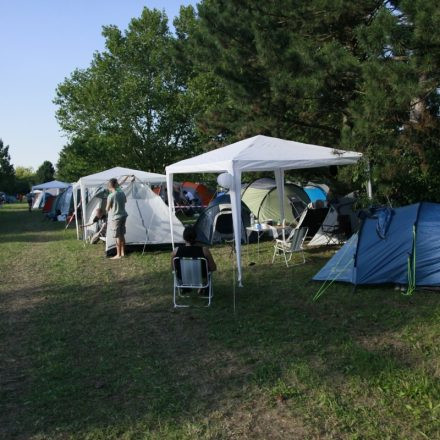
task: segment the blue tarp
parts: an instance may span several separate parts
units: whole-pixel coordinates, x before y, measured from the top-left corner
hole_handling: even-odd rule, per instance
[[[423,286],[440,285],[440,205],[432,203],[421,203],[394,209],[392,217],[384,239],[377,233],[377,216],[365,219],[358,234],[357,239],[353,238],[342,247],[312,279],[322,281],[334,279],[355,284],[371,284],[394,283],[404,285],[408,283],[408,261],[413,255],[415,235],[416,267],[416,285]]]

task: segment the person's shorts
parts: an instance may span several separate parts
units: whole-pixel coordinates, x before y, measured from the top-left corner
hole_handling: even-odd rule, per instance
[[[112,221],[112,227],[113,237],[116,238],[123,238],[126,233],[126,217],[123,217]]]

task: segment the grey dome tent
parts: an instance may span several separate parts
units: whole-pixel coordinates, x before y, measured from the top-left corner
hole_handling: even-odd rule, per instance
[[[242,192],[242,200],[261,223],[268,220],[282,220],[282,215],[280,211],[280,206],[276,180],[268,178],[262,178],[256,180],[249,184],[243,185]],[[309,197],[302,187],[292,183],[284,183],[284,217],[288,223],[295,224],[310,201]]]
[[[231,210],[231,203],[229,194],[222,194],[211,201],[207,208],[202,211],[194,226],[195,226],[197,233],[197,241],[201,243],[207,244],[220,243],[221,241],[220,236],[213,231],[214,224],[214,220],[217,214],[223,210]],[[241,237],[246,237],[246,232],[245,228],[250,225],[250,210],[242,201],[241,205],[242,223],[242,230]]]

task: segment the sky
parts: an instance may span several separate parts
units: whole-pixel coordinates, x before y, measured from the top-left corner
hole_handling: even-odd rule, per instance
[[[36,169],[46,159],[56,164],[59,152],[67,140],[60,130],[55,118],[56,106],[52,103],[57,85],[76,68],[83,68],[88,66],[95,51],[104,49],[104,40],[101,33],[102,25],[115,25],[125,30],[131,18],[139,16],[144,6],[166,11],[171,23],[174,16],[178,15],[180,5],[196,4],[193,0],[0,0],[0,137],[9,148],[12,163],[16,166],[31,166]]]

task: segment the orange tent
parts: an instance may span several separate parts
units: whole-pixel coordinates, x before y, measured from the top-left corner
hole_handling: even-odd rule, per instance
[[[199,183],[187,182],[183,182],[181,186],[182,191],[184,190],[192,192],[196,196],[198,197],[201,202],[203,206],[207,206],[213,198],[214,192],[210,191],[205,185]]]

